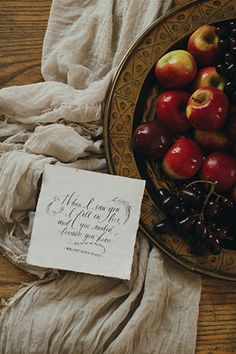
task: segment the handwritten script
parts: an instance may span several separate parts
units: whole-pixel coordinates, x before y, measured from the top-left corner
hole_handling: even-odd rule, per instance
[[[68,251],[72,251],[84,253],[99,257],[106,253],[106,251],[113,239],[120,236],[119,231],[119,227],[127,222],[130,216],[131,208],[128,202],[116,197],[103,204],[101,204],[94,196],[84,202],[78,193],[74,192],[66,195],[56,195],[53,199],[47,206],[47,214],[52,217],[56,218],[58,227],[57,229],[58,235],[66,240],[67,246],[64,248]],[[86,251],[87,247],[88,245],[90,249]],[[92,251],[90,246],[94,246]]]

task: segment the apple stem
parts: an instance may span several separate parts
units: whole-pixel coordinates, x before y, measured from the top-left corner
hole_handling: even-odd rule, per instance
[[[192,97],[192,99],[193,101],[198,103],[202,103],[202,100],[198,99],[194,97]]]

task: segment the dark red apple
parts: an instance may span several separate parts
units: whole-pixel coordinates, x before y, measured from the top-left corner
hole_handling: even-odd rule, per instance
[[[196,142],[191,139],[184,137],[180,137],[182,138],[177,139],[173,145],[168,151],[164,157],[162,166],[165,173],[170,177],[174,179],[178,179],[182,180],[187,179],[193,177],[197,173],[201,166],[202,162],[202,156],[201,151],[199,147]]]
[[[211,87],[215,87],[222,91],[224,90],[225,82],[224,78],[217,72],[214,66],[207,66],[209,67],[204,67],[199,70],[193,84],[193,89],[196,90],[200,88]]]
[[[229,104],[227,96],[221,91],[216,88],[210,87],[205,88],[201,88],[195,91],[190,98],[186,110],[186,114],[192,126],[198,129],[205,131],[218,131],[224,124],[226,120],[228,113],[229,108]]]
[[[231,155],[227,153],[221,152],[215,152],[207,156],[202,166],[201,175],[201,179],[217,183],[216,186],[216,190],[220,193],[224,193],[229,191],[236,182],[236,159]]]
[[[196,30],[190,37],[188,41],[187,49],[189,53],[191,53],[199,65],[204,66],[208,66],[217,64],[219,60],[220,54],[220,49],[218,45],[219,39],[215,31],[216,27],[212,25],[203,25]]]
[[[148,158],[153,159],[157,159],[163,156],[172,144],[173,142],[173,136],[169,129],[162,122],[156,121],[151,121],[142,124],[137,127],[133,135],[133,146],[136,152]]]
[[[190,124],[186,116],[186,107],[190,97],[189,93],[184,91],[170,90],[171,91],[166,91],[159,96],[156,101],[156,112],[159,120],[168,126],[172,131],[177,132],[184,131],[190,128]]]
[[[156,77],[163,87],[170,89],[182,88],[188,85],[194,78],[197,72],[197,66],[195,60],[191,54],[184,50],[175,50],[167,53],[157,61],[155,68],[155,73]]]
[[[228,149],[231,145],[231,141],[223,131],[211,132],[204,131],[197,129],[195,129],[194,134],[194,139],[203,147],[207,149],[212,151],[219,150],[224,150]]]

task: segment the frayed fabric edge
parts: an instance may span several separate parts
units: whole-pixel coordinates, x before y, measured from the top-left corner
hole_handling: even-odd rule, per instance
[[[54,270],[44,277],[46,278],[36,280],[29,283],[22,282],[17,293],[13,296],[7,299],[8,300],[2,299],[1,298],[1,302],[3,306],[3,307],[0,311],[0,323],[1,321],[1,316],[5,314],[8,310],[9,311],[12,306],[20,301],[21,299],[33,286],[38,285],[44,284],[48,282],[52,281],[60,277],[61,273],[57,270]]]

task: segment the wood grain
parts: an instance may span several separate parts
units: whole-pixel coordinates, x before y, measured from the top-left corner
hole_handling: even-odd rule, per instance
[[[0,0],[0,88],[15,85],[21,85],[43,81],[40,70],[42,49],[43,40],[47,25],[49,13],[51,5],[51,0],[25,0],[6,1]],[[5,299],[14,295],[17,291],[22,283],[30,281],[33,277],[13,265],[0,255],[0,298]]]
[[[0,256],[0,298],[3,299],[7,299],[14,295],[18,290],[21,285],[31,281],[35,279],[33,276],[17,267],[12,264],[5,258],[1,255]]]
[[[1,87],[31,83],[34,83],[42,80],[40,69],[40,63],[42,48],[42,44],[47,24],[51,1],[46,0],[24,1],[4,1],[0,0],[0,7],[0,85]]]
[[[40,62],[43,40],[46,28],[51,4],[51,0],[15,0],[1,1],[0,6],[0,87],[5,87],[13,85],[20,85],[42,81],[42,77],[40,71]],[[203,276],[202,281],[203,287],[199,312],[197,343],[196,353],[207,354],[223,354],[236,352],[236,283],[227,281],[220,280]],[[10,263],[2,256],[0,256],[0,298],[7,299],[15,294],[22,283],[29,282],[33,277]],[[174,4],[180,4],[186,2],[186,0],[176,0]]]

